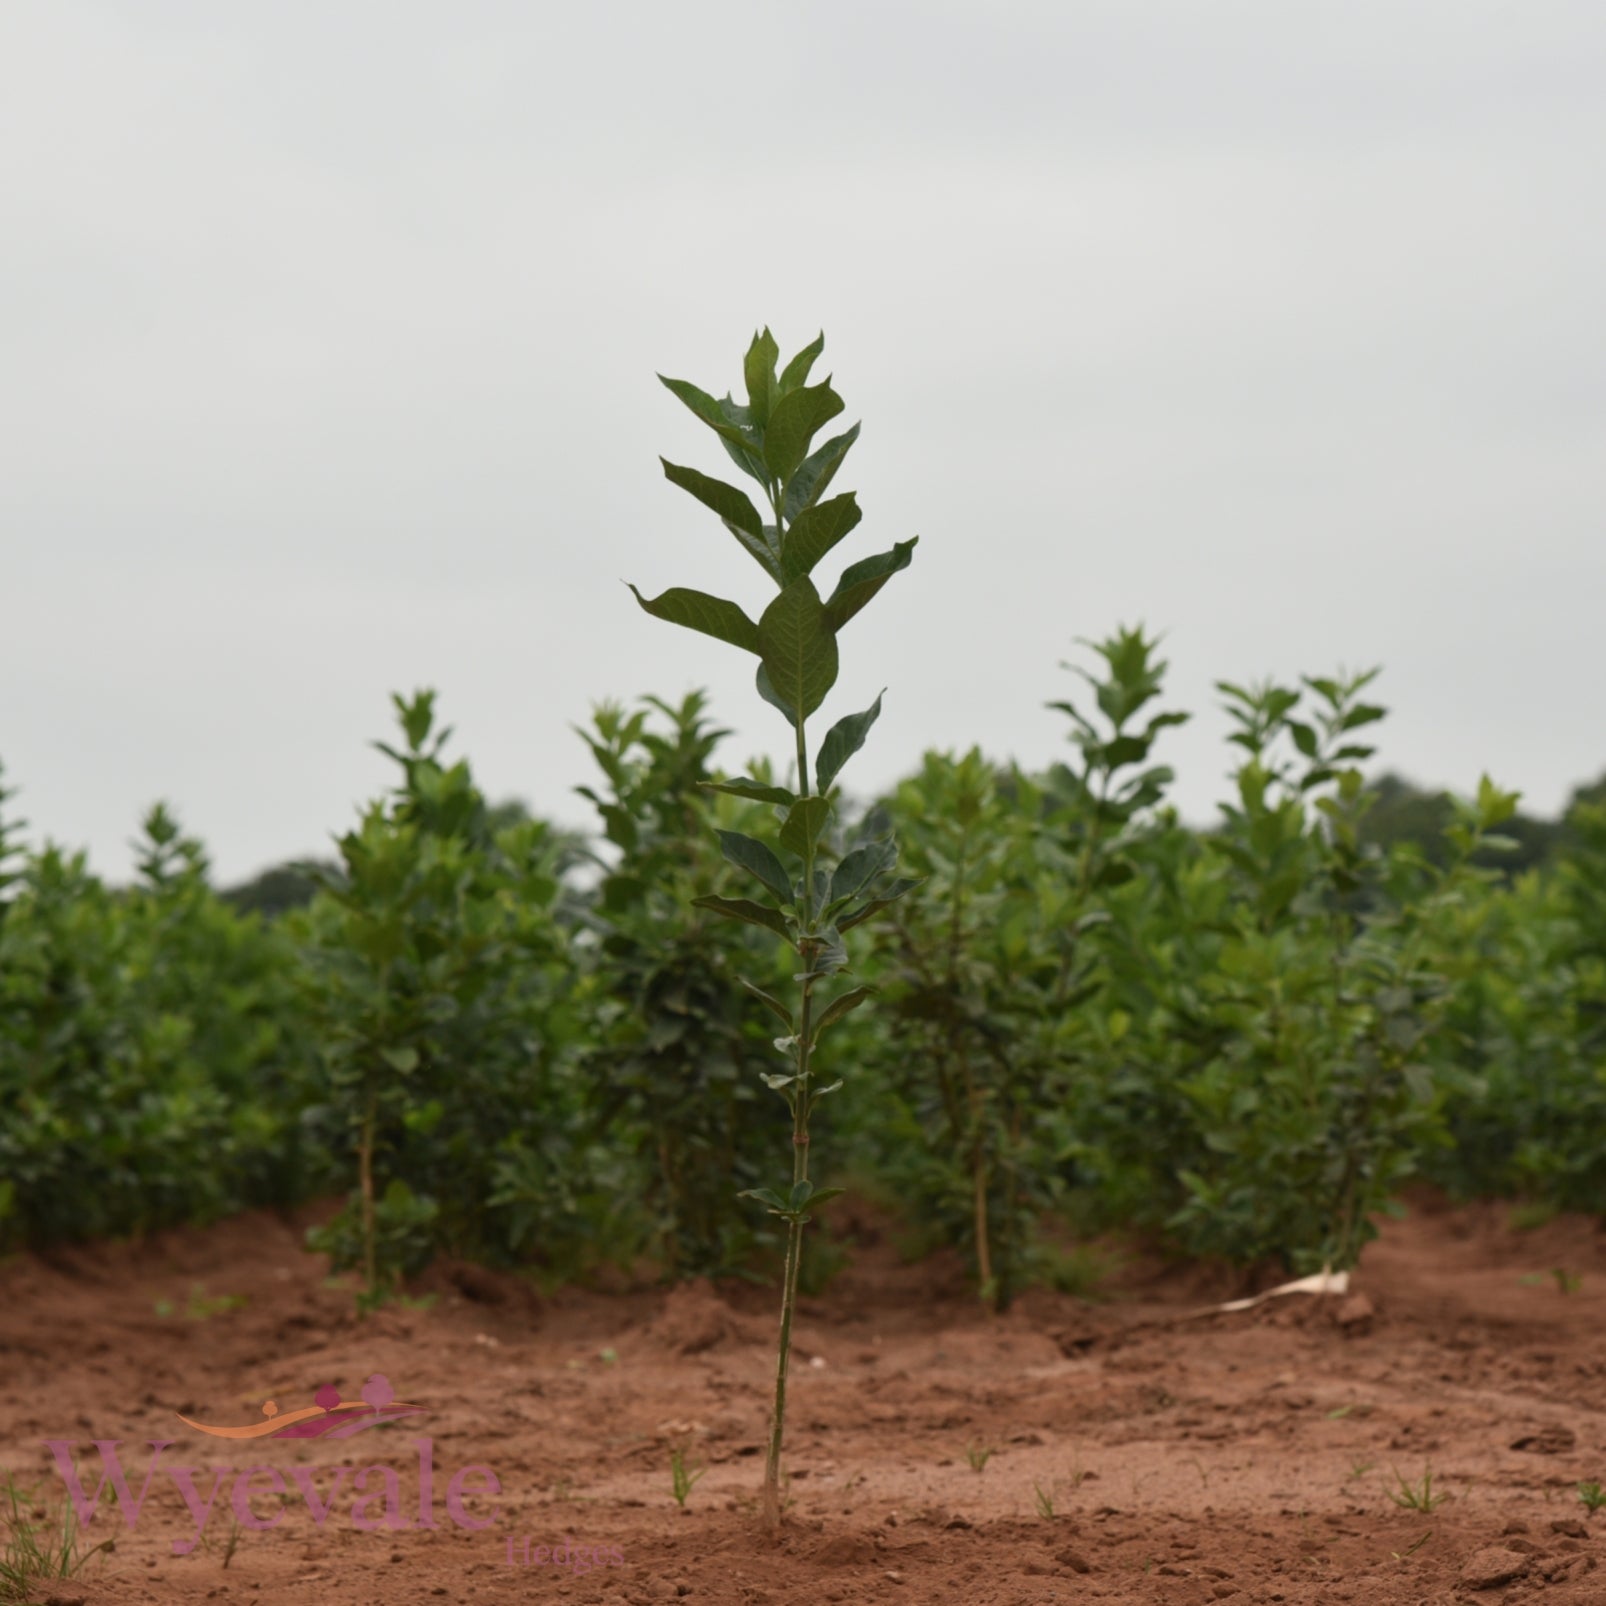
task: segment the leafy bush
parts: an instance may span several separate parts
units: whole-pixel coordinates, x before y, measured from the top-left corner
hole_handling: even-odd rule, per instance
[[[568,973],[568,934],[556,916],[568,849],[545,824],[526,820],[492,834],[485,803],[463,761],[446,767],[439,756],[451,732],[433,733],[433,693],[420,691],[411,701],[395,698],[406,749],[380,746],[403,770],[391,799],[374,803],[338,844],[341,864],[307,911],[288,926],[305,943],[304,1003],[319,1044],[324,1100],[310,1115],[357,1176],[347,1211],[309,1240],[344,1267],[360,1244],[367,1301],[381,1298],[434,1247],[494,1257],[539,1238],[550,1255],[581,1236],[575,1175],[582,1111],[562,1002]],[[380,1220],[382,1175],[407,1187],[384,1194],[399,1230],[390,1232]]]
[[[0,832],[0,1043],[0,1239],[33,1246],[59,1239],[140,1233],[184,1220],[206,1220],[254,1204],[284,1204],[301,1195],[316,1164],[304,1151],[298,1116],[308,1088],[301,1071],[307,1046],[290,1009],[294,953],[286,940],[225,906],[208,885],[205,853],[158,804],[145,819],[137,886],[114,893],[89,872],[84,858],[49,845],[31,857]]]

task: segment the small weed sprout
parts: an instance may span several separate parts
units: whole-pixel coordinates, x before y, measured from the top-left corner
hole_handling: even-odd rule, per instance
[[[193,1321],[202,1321],[243,1308],[248,1302],[246,1296],[235,1294],[211,1296],[206,1293],[203,1283],[195,1283],[192,1288],[185,1310],[186,1318]]]
[[[1554,1268],[1551,1274],[1555,1281],[1559,1292],[1564,1295],[1570,1295],[1579,1291],[1582,1281],[1581,1274],[1562,1268]]]
[[[674,1448],[670,1455],[673,1497],[680,1508],[684,1509],[690,1491],[704,1474],[707,1469],[702,1466],[690,1467],[681,1448]]]
[[[1606,1488],[1598,1481],[1582,1482],[1577,1485],[1577,1496],[1588,1512],[1592,1514],[1606,1505]]]
[[[980,1474],[985,1468],[986,1464],[995,1452],[993,1448],[984,1445],[978,1440],[973,1440],[964,1447],[966,1459],[973,1472]]]
[[[1040,1482],[1034,1481],[1034,1492],[1035,1504],[1038,1515],[1044,1520],[1051,1521],[1055,1518],[1055,1508],[1052,1494],[1044,1489]]]
[[[1349,1473],[1350,1480],[1358,1480],[1375,1467],[1376,1463],[1368,1461],[1359,1460],[1352,1463]]]
[[[21,1602],[32,1598],[36,1581],[70,1578],[79,1572],[94,1555],[112,1550],[116,1541],[108,1539],[86,1549],[79,1543],[76,1511],[69,1502],[62,1506],[59,1532],[38,1527],[28,1514],[33,1505],[33,1491],[22,1489],[9,1477],[0,1491],[0,1522],[5,1528],[5,1544],[0,1554],[0,1600]]]
[[[1432,1537],[1432,1531],[1422,1534],[1422,1536],[1403,1552],[1395,1551],[1391,1552],[1392,1559],[1403,1562],[1424,1546]]]
[[[1433,1476],[1430,1468],[1425,1468],[1423,1478],[1413,1485],[1392,1468],[1398,1487],[1397,1491],[1387,1491],[1392,1501],[1405,1508],[1430,1513],[1451,1497],[1442,1492],[1435,1494],[1432,1487]]]

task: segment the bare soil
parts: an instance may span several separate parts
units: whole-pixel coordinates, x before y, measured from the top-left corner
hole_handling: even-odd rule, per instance
[[[156,1441],[169,1440],[133,1530],[104,1497],[86,1538],[116,1542],[78,1577],[40,1586],[39,1601],[111,1603],[590,1602],[795,1603],[1290,1602],[1606,1601],[1606,1512],[1590,1520],[1576,1486],[1606,1477],[1606,1234],[1576,1217],[1518,1233],[1504,1205],[1449,1210],[1424,1197],[1368,1250],[1349,1298],[1288,1296],[1235,1315],[1196,1315],[1200,1306],[1248,1292],[1243,1278],[1128,1251],[1097,1302],[1035,1291],[1002,1319],[978,1311],[954,1261],[904,1265],[870,1213],[839,1212],[858,1244],[849,1268],[799,1316],[788,1425],[789,1510],[778,1542],[763,1537],[755,1515],[776,1323],[773,1292],[745,1286],[534,1293],[521,1278],[444,1265],[429,1276],[435,1303],[362,1318],[301,1243],[305,1223],[259,1214],[150,1241],[18,1257],[0,1267],[0,1471],[33,1488],[39,1510],[60,1511],[65,1487],[42,1440],[72,1440],[86,1490],[102,1476],[94,1440],[113,1441],[136,1497]],[[239,1426],[306,1405],[323,1385],[352,1401],[375,1372],[426,1413],[346,1439],[211,1439],[177,1420]],[[246,1490],[262,1531],[236,1524],[227,1477],[196,1547],[174,1554],[197,1530],[167,1465],[275,1468],[290,1492],[279,1500],[262,1472]],[[359,1472],[393,1468],[401,1527],[354,1527]],[[681,1512],[670,1495],[672,1449],[705,1468]],[[389,1517],[382,1470],[366,1474],[367,1521]],[[495,1473],[461,1479],[463,1528],[447,1513],[447,1484],[470,1464]],[[294,1481],[295,1468],[330,1509],[320,1525]],[[418,1439],[430,1438],[432,1496],[421,1495]],[[1431,1511],[1401,1505],[1402,1481],[1433,1497]],[[412,1526],[424,1502],[437,1526]],[[202,1507],[215,1475],[197,1474]]]

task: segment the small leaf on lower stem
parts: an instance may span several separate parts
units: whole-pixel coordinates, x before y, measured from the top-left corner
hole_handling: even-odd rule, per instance
[[[705,895],[692,899],[693,906],[703,908],[771,930],[789,941],[793,941],[791,928],[782,912],[749,899],[731,899],[713,895]]]
[[[896,879],[868,901],[859,905],[837,920],[839,931],[845,931],[867,919],[921,884],[926,877]]]
[[[795,1023],[789,1010],[770,993],[743,978],[738,977],[738,982],[742,987],[765,1003],[787,1026],[790,1032],[795,1030]]]
[[[813,1041],[817,1043],[820,1032],[843,1017],[878,991],[873,985],[862,985],[831,1001],[820,1017],[816,1027]]]

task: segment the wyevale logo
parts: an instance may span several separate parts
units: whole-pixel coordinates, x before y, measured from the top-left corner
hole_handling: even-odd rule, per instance
[[[227,1504],[242,1528],[263,1532],[277,1527],[286,1517],[287,1482],[300,1492],[315,1525],[320,1528],[349,1501],[349,1521],[359,1531],[391,1531],[438,1528],[433,1439],[422,1436],[411,1441],[417,1453],[417,1490],[404,1511],[401,1475],[395,1467],[380,1463],[357,1469],[213,1464],[206,1469],[158,1462],[175,1441],[146,1441],[151,1451],[138,1495],[133,1492],[118,1454],[122,1441],[91,1441],[101,1460],[101,1480],[92,1495],[86,1492],[73,1461],[74,1440],[46,1440],[82,1527],[93,1519],[109,1484],[127,1528],[133,1531],[156,1479],[170,1478],[195,1524],[194,1536],[172,1541],[173,1554],[188,1554],[196,1548],[227,1484]],[[189,1426],[213,1438],[234,1442],[271,1438],[346,1438],[382,1423],[423,1412],[424,1407],[397,1401],[384,1375],[372,1375],[357,1400],[345,1401],[333,1386],[319,1388],[310,1406],[282,1413],[271,1399],[262,1406],[262,1421],[241,1426],[216,1426],[179,1418]],[[490,1467],[470,1464],[452,1473],[445,1481],[444,1507],[449,1522],[468,1530],[492,1527],[500,1513],[494,1505],[481,1517],[465,1509],[465,1499],[500,1494],[501,1481]],[[266,1516],[252,1506],[253,1499],[274,1501]]]

